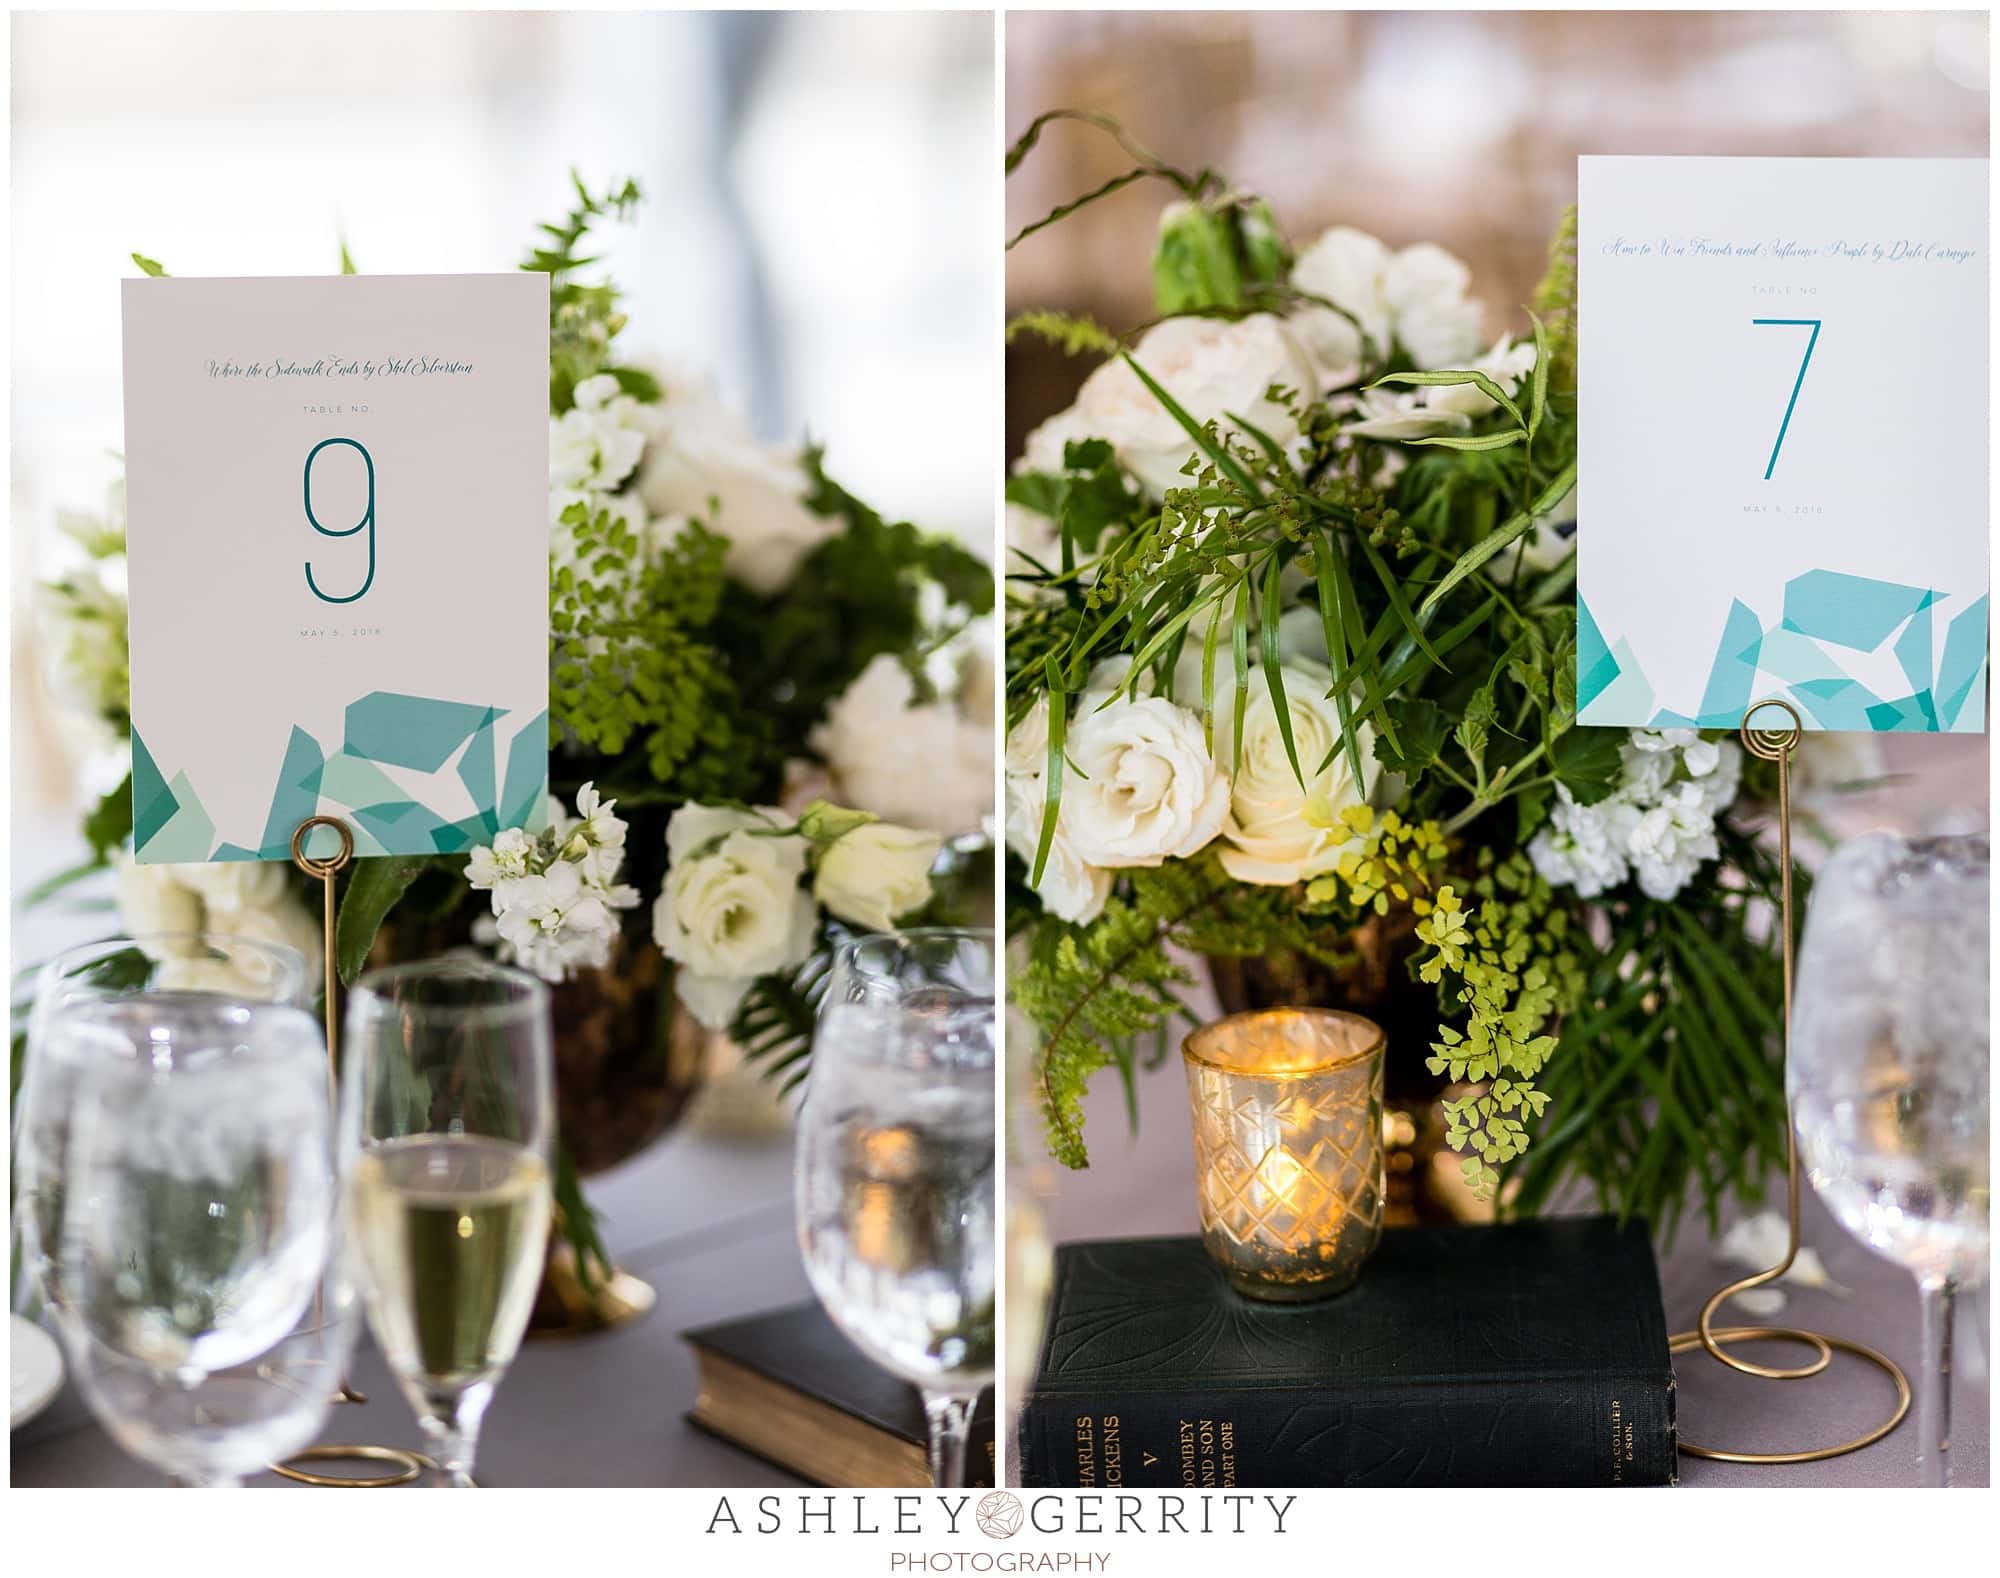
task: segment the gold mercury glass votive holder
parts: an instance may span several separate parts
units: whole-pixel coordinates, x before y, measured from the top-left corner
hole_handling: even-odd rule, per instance
[[[1302,1302],[1336,1295],[1352,1286],[1380,1240],[1384,1211],[1383,1084],[1385,1036],[1378,1024],[1350,1012],[1320,1009],[1285,1009],[1234,1014],[1197,1030],[1184,1041],[1204,1245],[1242,1294],[1267,1301]]]

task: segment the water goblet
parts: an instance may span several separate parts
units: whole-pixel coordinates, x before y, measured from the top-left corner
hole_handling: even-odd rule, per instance
[[[98,940],[63,952],[40,968],[27,1024],[22,1082],[16,1109],[14,1230],[28,1282],[52,1302],[60,1302],[59,1234],[67,1145],[78,1078],[95,1056],[126,1057],[128,1041],[119,1035],[68,1036],[52,1041],[47,1027],[67,1004],[154,996],[176,1001],[265,1002],[309,1008],[312,988],[307,960],[288,946],[221,934],[192,932],[127,935]]]
[[[935,928],[862,935],[836,948],[822,1008],[841,1002],[874,1002],[890,1004],[947,1005],[968,1002],[991,1009],[995,998],[995,933],[989,928]]]
[[[963,1485],[969,1411],[993,1378],[995,1335],[995,1030],[992,1003],[962,998],[955,1005],[841,1001],[827,1005],[820,1020],[796,1140],[796,1217],[803,1257],[814,1292],[840,1329],[875,1362],[921,1389],[927,1418],[932,1481],[939,1488]]]
[[[1954,1298],[1959,1288],[1984,1278],[1989,1256],[1989,853],[1985,836],[1904,840],[1879,832],[1842,846],[1816,879],[1803,938],[1786,1082],[1804,1162],[1815,1191],[1849,1232],[1916,1275],[1921,1295],[1923,1355],[1916,1385],[1920,1480],[1929,1487],[1949,1484],[1949,1370]]]
[[[70,1071],[63,1189],[46,1221],[59,1232],[58,1323],[79,1388],[93,1413],[125,1450],[193,1485],[227,1485],[310,1444],[325,1421],[353,1339],[358,1311],[336,1254],[337,1196],[324,1040],[312,1017],[293,1006],[235,1003],[207,994],[145,993],[126,997],[78,998],[49,1013],[42,1026],[48,1057]]]

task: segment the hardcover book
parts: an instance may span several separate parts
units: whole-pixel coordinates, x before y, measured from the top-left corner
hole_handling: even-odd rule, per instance
[[[1502,1225],[1390,1229],[1353,1290],[1320,1304],[1264,1305],[1237,1294],[1194,1237],[1092,1241],[1059,1246],[1039,1373],[1019,1422],[1023,1483],[1035,1487],[1568,1486],[1672,1484],[1676,1473],[1674,1380],[1658,1274],[1645,1223],[1595,1216]]]
[[[817,1303],[808,1303],[682,1333],[695,1352],[700,1390],[689,1422],[815,1483],[843,1489],[929,1487],[926,1416],[917,1390],[874,1363],[844,1336]],[[989,1487],[994,1483],[994,1417],[990,1388],[980,1399],[971,1417],[966,1462],[968,1484]]]

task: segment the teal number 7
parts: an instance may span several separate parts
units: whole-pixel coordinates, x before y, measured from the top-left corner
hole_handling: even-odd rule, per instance
[[[1774,471],[1822,325],[1822,320],[1786,319],[1752,319],[1753,325],[1809,327],[1811,332],[1764,475],[1764,480],[1769,480]]]

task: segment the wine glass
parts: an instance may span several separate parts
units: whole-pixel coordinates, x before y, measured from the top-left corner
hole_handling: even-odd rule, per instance
[[[53,1042],[46,1031],[54,1015],[71,1003],[147,996],[179,1001],[259,1001],[309,1008],[311,988],[307,960],[291,947],[215,933],[162,933],[108,938],[66,950],[41,968],[26,1029],[26,1054],[15,1118],[15,1235],[29,1279],[53,1303],[60,1303],[59,1231],[67,1141],[78,1078],[93,1056],[125,1057],[126,1042],[120,1036],[69,1036]]]
[[[993,1377],[995,1336],[995,1029],[992,1002],[964,999],[950,1004],[832,1003],[821,1015],[797,1134],[796,1215],[803,1257],[814,1292],[841,1330],[877,1363],[921,1390],[927,1417],[932,1480],[940,1488],[964,1485],[967,1426],[972,1405]]]
[[[550,1162],[553,1137],[552,1035],[549,991],[532,975],[475,959],[452,957],[366,973],[349,993],[343,1054],[342,1151],[346,1221],[375,1338],[428,1438],[447,1485],[470,1486],[481,1420],[524,1335],[541,1274],[552,1206]]]
[[[839,1002],[944,1003],[965,1000],[991,1008],[995,998],[995,934],[990,928],[913,928],[902,932],[861,935],[836,949],[822,1008]]]
[[[1989,1257],[1989,856],[1986,836],[1905,840],[1880,832],[1843,845],[1817,878],[1805,927],[1787,1081],[1803,1156],[1814,1188],[1840,1222],[1877,1253],[1912,1270],[1921,1290],[1924,1360],[1916,1391],[1921,1483],[1937,1487],[1949,1483],[1949,1363],[1954,1293],[1984,1277]]]
[[[80,1389],[94,1414],[125,1450],[193,1485],[227,1485],[310,1444],[324,1423],[356,1331],[357,1303],[336,1258],[337,1189],[324,1039],[312,1018],[294,1006],[235,1003],[214,995],[165,992],[69,1001],[46,1016],[42,1029],[49,1059],[72,1071],[62,1193],[52,1220],[59,1234],[58,1323]]]

